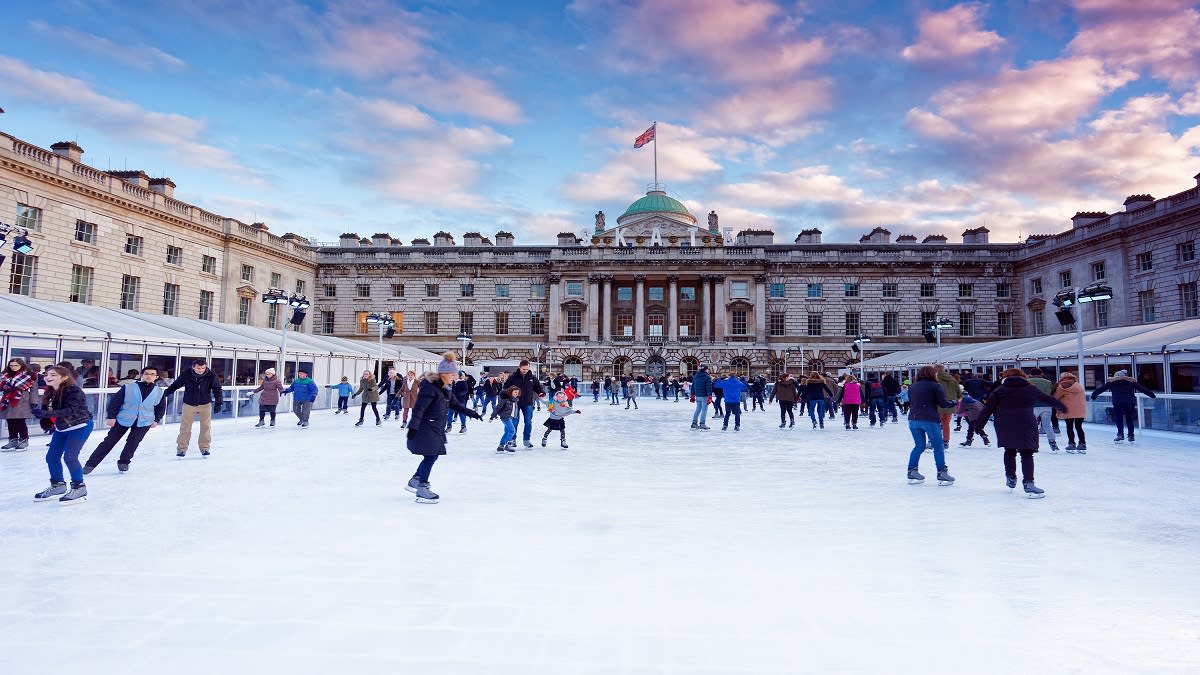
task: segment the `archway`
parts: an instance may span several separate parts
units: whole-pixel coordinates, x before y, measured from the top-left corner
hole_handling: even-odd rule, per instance
[[[633,371],[632,360],[626,356],[618,356],[613,361],[613,372],[615,376],[631,376]]]
[[[749,360],[743,357],[736,357],[730,361],[730,370],[733,375],[744,378],[749,378],[750,366]]]
[[[563,374],[568,378],[583,379],[583,361],[578,357],[572,356],[564,359],[563,370]]]
[[[646,364],[646,375],[654,378],[658,378],[665,374],[666,370],[666,362],[661,356],[655,355],[648,358]]]
[[[680,364],[679,371],[681,375],[690,378],[698,369],[700,364],[697,358],[690,356],[686,356],[681,359]]]

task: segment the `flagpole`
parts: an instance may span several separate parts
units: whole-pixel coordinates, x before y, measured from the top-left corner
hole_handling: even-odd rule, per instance
[[[657,170],[657,138],[656,121],[652,122],[652,127],[654,130],[654,189],[658,191]]]

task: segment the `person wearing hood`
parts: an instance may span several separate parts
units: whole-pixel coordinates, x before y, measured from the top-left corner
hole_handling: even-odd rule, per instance
[[[438,457],[446,454],[446,425],[449,413],[452,410],[477,420],[483,418],[479,413],[454,399],[450,394],[450,388],[456,379],[459,371],[454,352],[446,352],[436,371],[426,372],[420,384],[416,402],[413,407],[406,434],[406,446],[410,452],[423,458],[404,489],[416,493],[416,502],[421,503],[438,503],[440,496],[432,491],[429,480],[431,470]]]
[[[309,426],[309,419],[312,407],[318,396],[319,390],[307,371],[300,368],[297,372],[298,376],[287,389],[283,390],[281,394],[293,394],[293,411],[299,419],[298,426],[305,428]]]
[[[282,383],[276,375],[275,368],[269,368],[264,371],[264,376],[260,385],[250,393],[261,393],[259,400],[259,419],[254,428],[262,428],[265,424],[265,416],[270,413],[270,426],[275,426],[276,418],[276,408],[284,388]]]
[[[1019,368],[1012,368],[1003,373],[1000,385],[993,390],[976,419],[977,426],[981,426],[990,416],[995,415],[994,425],[998,446],[1004,448],[1003,461],[1007,486],[1012,490],[1016,485],[1016,456],[1020,454],[1024,490],[1029,498],[1042,498],[1045,491],[1035,485],[1033,454],[1038,451],[1039,436],[1034,413],[1034,403],[1038,402],[1064,412],[1067,408],[1061,401],[1043,392],[1029,381],[1025,373]]]
[[[1066,452],[1070,454],[1086,454],[1086,440],[1083,428],[1083,423],[1087,413],[1086,397],[1083,388],[1078,382],[1077,376],[1070,372],[1065,372],[1059,377],[1052,395],[1066,406],[1067,411],[1059,416],[1065,423],[1068,440]],[[1078,435],[1078,444],[1075,442]]]
[[[1113,441],[1120,442],[1125,440],[1124,427],[1128,426],[1128,439],[1132,444],[1135,440],[1135,430],[1137,406],[1136,396],[1139,392],[1152,398],[1156,398],[1155,393],[1137,382],[1129,376],[1127,370],[1122,369],[1117,371],[1104,385],[1095,389],[1091,395],[1091,400],[1097,400],[1099,395],[1107,391],[1111,391],[1113,414],[1117,428],[1117,436]]]

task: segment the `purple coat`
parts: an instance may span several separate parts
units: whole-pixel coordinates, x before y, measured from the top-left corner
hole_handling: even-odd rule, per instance
[[[995,415],[995,432],[998,446],[1008,449],[1029,450],[1037,451],[1039,442],[1038,430],[1033,408],[1035,402],[1050,406],[1062,412],[1066,412],[1066,406],[1062,402],[1043,392],[1023,377],[1007,377],[990,395],[976,421],[976,425],[981,429],[991,415]]]

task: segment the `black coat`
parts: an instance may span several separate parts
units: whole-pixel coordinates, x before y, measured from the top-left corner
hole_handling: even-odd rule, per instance
[[[991,415],[995,415],[995,431],[998,446],[1008,449],[1029,450],[1037,451],[1039,442],[1039,437],[1036,419],[1033,412],[1033,407],[1035,402],[1050,406],[1061,412],[1066,412],[1066,406],[1059,400],[1043,392],[1023,377],[1007,377],[989,396],[976,422],[980,429]]]
[[[518,370],[510,375],[503,388],[506,389],[513,386],[517,386],[521,388],[521,394],[518,403],[521,406],[533,405],[535,394],[542,395],[546,392],[532,371],[523,374]]]
[[[1091,395],[1091,400],[1096,400],[1099,395],[1107,391],[1111,391],[1111,401],[1114,406],[1131,408],[1136,406],[1136,393],[1140,392],[1152,398],[1156,398],[1155,393],[1137,382],[1132,378],[1125,376],[1111,378],[1103,385],[1095,389]]]
[[[450,409],[480,420],[478,413],[455,400],[451,397],[448,390],[442,387],[439,376],[435,373],[428,373],[420,383],[416,402],[412,409],[408,429],[407,449],[415,455],[445,455],[447,439],[445,429]]]
[[[193,369],[188,368],[164,391],[164,399],[180,388],[184,389],[183,402],[188,405],[197,406],[202,406],[210,403],[214,403],[214,411],[219,410],[223,403],[223,395],[221,386],[216,373],[211,369],[207,369],[202,375],[198,375]]]

